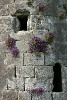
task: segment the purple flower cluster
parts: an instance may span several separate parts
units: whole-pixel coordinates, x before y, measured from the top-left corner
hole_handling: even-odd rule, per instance
[[[39,11],[44,11],[44,9],[46,6],[46,4],[41,0],[40,0],[37,2],[37,6],[39,9]]]
[[[47,48],[47,42],[46,41],[41,39],[38,37],[35,36],[33,37],[32,38],[29,42],[29,50],[31,53],[36,52],[46,52]]]
[[[50,32],[48,32],[45,34],[45,38],[48,44],[51,44],[53,41],[54,37],[54,33]]]
[[[30,91],[28,92],[32,94],[35,93],[43,93],[45,91],[44,88],[38,87],[39,88],[35,88],[27,91]]]
[[[19,51],[17,47],[16,46],[16,40],[9,35],[8,34],[8,38],[6,38],[5,43],[7,47],[10,51],[14,57],[17,57],[19,53]]]
[[[8,48],[16,44],[16,40],[14,38],[10,37],[10,36],[9,34],[5,41],[7,48]]]
[[[18,53],[19,55],[19,50],[15,45],[9,48],[9,49],[13,56],[16,57],[17,57]]]
[[[44,89],[42,88],[35,88],[31,90],[31,93],[40,93],[44,92]]]

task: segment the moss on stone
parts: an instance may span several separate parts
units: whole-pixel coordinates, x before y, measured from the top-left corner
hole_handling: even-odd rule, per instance
[[[16,11],[12,16],[17,16],[15,17],[23,16],[21,17],[28,16],[30,15],[30,12],[25,9],[22,10],[20,9]]]

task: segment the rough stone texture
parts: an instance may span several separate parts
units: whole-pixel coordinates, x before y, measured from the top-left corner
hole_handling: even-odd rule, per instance
[[[4,91],[3,94],[3,99],[1,100],[17,100],[18,99],[18,95],[17,91],[13,90],[6,90],[8,91]]]
[[[67,92],[63,92],[59,93],[53,93],[53,99],[56,100],[67,100]]]
[[[24,77],[34,77],[34,66],[18,66],[17,69],[17,75],[18,73],[20,78],[21,76],[21,78]]]
[[[24,65],[44,65],[44,54],[42,53],[41,52],[38,56],[37,54],[35,55],[36,54],[25,53],[24,56]]]
[[[31,96],[27,91],[21,92],[23,91],[19,91],[18,96],[18,100],[31,100]]]
[[[14,0],[0,0],[0,5],[9,4],[14,2]]]
[[[35,73],[36,77],[40,79],[40,78],[44,78],[44,82],[47,78],[48,79],[53,77],[53,73],[52,73],[53,71],[53,67],[51,66],[36,66],[35,69]]]
[[[45,11],[43,12],[41,12],[37,11],[36,6],[36,0],[32,1],[32,5],[27,5],[28,0],[0,0],[0,100],[67,100],[67,58],[67,26],[67,19],[65,18],[64,20],[60,21],[59,22],[58,16],[56,19],[56,15],[57,15],[60,8],[58,8],[58,5],[62,4],[67,2],[66,0],[49,0],[49,5],[48,2],[48,0],[45,0],[45,4],[46,2],[48,5],[45,7]],[[33,35],[35,35],[42,39],[45,39],[45,32],[46,32],[49,30],[55,33],[55,37],[53,42],[54,43],[48,46],[47,54],[39,53],[30,53],[29,51],[29,47],[28,43],[30,39]],[[62,87],[63,91],[61,92],[52,92],[53,88],[53,79],[54,75],[53,70],[53,66],[58,62],[61,64],[62,68],[61,67],[62,77]],[[20,25],[19,20],[15,17],[12,15],[19,9],[23,10],[24,9],[28,10],[30,13],[29,17],[28,15],[27,26],[27,31],[22,31],[24,30],[19,31],[20,27]],[[5,39],[8,34],[9,34],[18,40],[16,43],[16,45],[20,52],[19,56],[16,58],[13,57],[11,53],[7,49],[4,40],[5,42]],[[35,93],[31,95],[29,92],[29,90],[36,88],[44,88],[45,90],[43,93],[39,94]]]
[[[16,3],[22,4],[22,2],[25,3],[29,0],[22,0],[18,1],[20,0],[15,0],[15,4]]]
[[[52,90],[53,88],[52,82],[53,80],[54,79],[44,80],[44,78],[40,79],[42,78],[39,79],[35,78],[26,78],[25,85],[25,90],[31,90],[35,88],[44,88],[46,90],[44,91],[48,91],[47,92]]]
[[[52,100],[51,96],[51,92],[44,92],[44,93],[37,95],[39,94],[33,94],[35,95],[31,97],[33,97],[32,100]]]

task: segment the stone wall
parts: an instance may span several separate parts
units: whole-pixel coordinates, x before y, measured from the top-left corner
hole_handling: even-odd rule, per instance
[[[49,3],[52,3],[46,9],[44,13],[36,13],[35,4],[36,6],[36,0],[32,0],[32,4],[31,6],[27,5],[27,0],[0,0],[1,4],[0,2],[0,100],[67,100],[67,86],[66,88],[67,80],[67,64],[66,60],[67,50],[66,42],[67,44],[66,35],[67,30],[66,27],[67,23],[65,18],[63,21],[59,22],[57,18],[56,20],[55,13],[57,13],[56,8],[57,6],[60,1],[58,0],[54,1],[50,0]],[[54,32],[55,30],[55,37],[53,42],[52,45],[49,45],[47,54],[45,54],[41,52],[40,52],[38,57],[37,54],[28,52],[29,47],[28,43],[31,36],[35,35],[43,39],[44,37],[43,33],[47,30],[48,29],[49,29]],[[18,19],[15,24],[14,20],[15,22],[15,17],[11,16],[18,10],[20,9],[22,10],[24,9],[28,10],[30,13],[29,17],[28,15],[28,20],[27,24],[28,30],[26,31],[20,31],[18,30],[18,26],[16,28],[16,24],[17,26],[18,24]],[[62,92],[52,92],[53,88],[53,76],[54,78],[53,66],[58,62],[61,64],[62,68]],[[14,58],[11,53],[7,50],[5,43],[5,38],[6,38],[9,33],[10,35],[18,40],[16,43],[17,48],[19,48],[20,54],[21,55],[17,58]],[[40,87],[46,90],[43,93],[39,94],[36,93],[32,94],[27,90],[31,89],[30,90],[34,88],[38,88]],[[48,0],[43,0],[47,3],[48,3]],[[16,30],[16,34],[15,32],[14,30]],[[61,5],[63,2],[62,0]],[[55,12],[53,11],[54,9],[55,11]],[[63,1],[66,2],[65,0]],[[54,7],[55,9],[52,8]],[[54,6],[55,4],[56,6]],[[47,13],[47,17],[46,15]],[[15,29],[14,27],[15,26]]]

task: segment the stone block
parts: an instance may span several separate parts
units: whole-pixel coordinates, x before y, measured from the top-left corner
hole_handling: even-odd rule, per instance
[[[16,10],[16,6],[13,2],[12,4],[9,4],[1,5],[0,16],[8,16],[14,14]]]
[[[21,40],[22,40],[28,41],[30,39],[33,34],[33,30],[25,31],[21,30],[23,31],[18,31],[16,35],[15,34],[16,39]]]
[[[53,95],[53,99],[56,100],[67,100],[67,92],[59,92],[61,93],[57,92],[54,92]]]
[[[51,52],[50,52],[46,54],[45,57],[45,65],[52,65],[53,66],[55,62],[55,54],[54,54]]]
[[[6,57],[5,62],[6,60],[6,65],[9,65],[14,64],[15,59],[9,50],[7,54],[6,52]]]
[[[32,66],[21,66],[20,63],[18,67],[17,65],[17,74],[19,74],[19,77],[24,77],[22,78],[27,77],[34,77],[34,67]]]
[[[3,0],[0,0],[0,5],[10,4],[14,2],[14,0],[5,0],[7,1]]]
[[[27,52],[29,48],[28,41],[22,40],[23,41],[18,41],[17,40],[16,45],[19,49],[21,53],[22,51],[22,53]]]
[[[0,16],[0,21],[1,23],[0,24],[4,24],[11,25],[13,20],[13,17],[10,15],[6,16]]]
[[[19,77],[20,78],[14,78],[13,76],[13,80],[11,80],[7,79],[8,89],[9,90],[15,89],[18,90],[23,91],[24,89],[24,79]]]
[[[8,29],[8,25],[4,24],[0,24],[0,34],[1,34],[7,30]]]
[[[15,0],[15,3],[19,4],[17,3],[22,4],[22,2],[25,3],[29,0],[22,0],[18,1],[20,0]]]
[[[21,54],[19,50],[19,55],[17,57],[13,57],[13,56],[9,50],[6,54],[6,59],[4,60],[4,64],[8,66],[9,65],[13,64],[19,66],[19,63],[22,67],[23,63],[23,55],[22,52]]]
[[[26,78],[25,83],[25,90],[28,90],[26,91],[33,89],[37,83],[37,79],[35,78]]]
[[[44,82],[47,78],[48,79],[53,77],[53,66],[35,66],[35,74],[38,79],[43,78],[44,78]]]
[[[51,92],[44,92],[40,94],[39,95],[37,94],[36,93],[33,97],[32,95],[32,100],[52,100],[51,96]]]
[[[24,56],[24,65],[44,65],[44,54],[43,53],[39,53],[39,55],[35,55],[38,53],[34,54],[36,53],[25,53]]]
[[[15,77],[15,71],[14,64],[10,64],[12,65],[5,66],[7,77],[8,79],[12,80],[12,77]]]
[[[31,100],[31,97],[29,93],[25,91],[24,92],[20,91],[19,90],[18,96],[18,100]]]
[[[18,94],[16,90],[6,90],[8,91],[4,91],[3,94],[3,99],[1,100],[18,100]]]
[[[6,48],[5,42],[1,40],[0,45],[0,52],[2,56],[4,55],[5,56],[7,51]],[[4,56],[4,58],[5,58],[5,57]]]
[[[67,79],[66,78],[62,78],[62,91],[65,92],[67,91],[67,85],[66,87],[67,81]]]
[[[66,66],[62,66],[62,71],[61,69],[62,73],[62,78],[63,78],[67,79],[67,67]]]
[[[49,92],[47,91],[51,92],[53,88],[53,78],[44,80],[44,78],[36,79],[38,78],[26,78],[25,85],[25,90],[31,90],[35,88],[42,88],[46,91]]]
[[[1,52],[0,53],[0,67],[1,69],[4,65],[4,61],[6,57],[5,55],[7,55],[5,53]]]
[[[0,90],[1,90],[5,87],[6,83],[6,81],[7,75],[6,70],[4,66],[5,65],[0,64]]]

